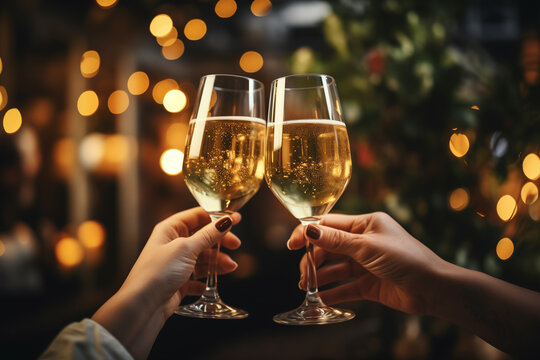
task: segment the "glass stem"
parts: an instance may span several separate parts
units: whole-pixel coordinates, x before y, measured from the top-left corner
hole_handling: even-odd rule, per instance
[[[318,293],[318,288],[316,271],[316,267],[313,254],[313,245],[306,237],[306,250],[307,262],[305,274],[306,277],[307,287],[306,297],[304,302],[304,306],[317,306],[324,305]],[[303,219],[301,221],[302,225],[306,226],[310,224],[319,224],[320,220],[316,219],[311,220]]]
[[[206,282],[206,287],[202,297],[207,300],[214,301],[219,301],[220,297],[218,293],[217,286],[217,257],[219,253],[220,249],[220,241],[217,244],[213,246],[210,255],[208,271]],[[224,214],[210,214],[211,219],[213,223],[220,219]]]

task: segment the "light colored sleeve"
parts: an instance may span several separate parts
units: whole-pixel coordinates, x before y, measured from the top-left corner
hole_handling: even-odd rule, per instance
[[[58,334],[50,345],[40,357],[41,360],[58,359],[128,359],[132,360],[133,358],[120,342],[103,327],[95,321],[89,319],[85,319],[80,322],[71,324],[66,327]]]

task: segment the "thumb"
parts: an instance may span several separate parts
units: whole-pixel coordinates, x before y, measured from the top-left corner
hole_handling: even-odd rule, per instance
[[[347,255],[350,255],[358,249],[362,240],[362,235],[352,233],[325,226],[309,224],[309,225],[305,227],[304,232],[307,239],[314,244],[329,252]]]
[[[194,254],[200,254],[204,250],[210,248],[219,242],[228,232],[233,224],[233,219],[229,216],[224,216],[217,221],[208,224],[193,234],[193,235],[186,239],[186,244]]]

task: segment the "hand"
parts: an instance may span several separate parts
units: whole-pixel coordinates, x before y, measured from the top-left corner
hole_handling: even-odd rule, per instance
[[[352,216],[332,214],[325,216],[320,225],[299,226],[294,230],[288,242],[289,249],[299,249],[306,245],[306,238],[314,244],[314,258],[319,286],[340,282],[336,287],[319,293],[323,301],[330,305],[341,302],[364,299],[379,302],[392,308],[414,314],[428,314],[431,299],[430,295],[436,288],[436,272],[448,264],[410,235],[386,213],[375,213],[365,215]],[[299,286],[303,289],[307,288],[305,276],[307,260],[305,255],[300,264],[301,279]]]
[[[100,308],[92,318],[103,326],[117,338],[135,358],[146,358],[157,335],[163,326],[167,318],[171,316],[185,295],[201,295],[205,284],[189,279],[193,273],[195,278],[205,276],[207,272],[210,249],[220,241],[222,246],[233,250],[240,246],[240,240],[228,230],[241,219],[240,214],[234,213],[214,223],[210,223],[210,218],[206,212],[199,207],[175,214],[156,225],[148,241],[119,291]],[[217,259],[217,273],[227,273],[236,269],[237,265],[228,255],[220,253]]]

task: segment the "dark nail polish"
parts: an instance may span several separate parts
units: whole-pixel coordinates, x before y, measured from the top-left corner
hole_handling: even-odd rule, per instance
[[[314,240],[318,240],[320,238],[321,234],[321,233],[320,229],[315,226],[310,224],[310,225],[307,226],[306,233],[308,237]]]
[[[220,219],[215,223],[215,225],[218,231],[223,232],[227,230],[232,224],[232,222],[231,218],[227,216]]]

